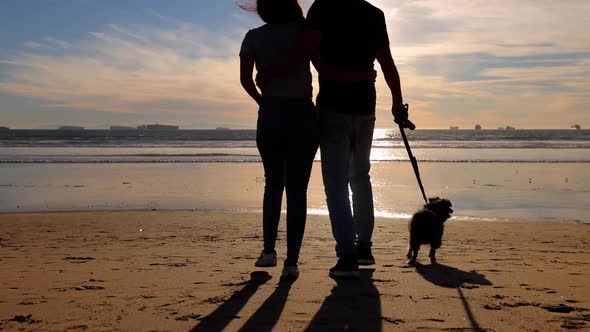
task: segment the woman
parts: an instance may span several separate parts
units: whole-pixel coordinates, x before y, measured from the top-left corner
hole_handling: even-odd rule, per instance
[[[240,53],[241,84],[249,95],[259,104],[256,142],[263,163],[265,175],[265,187],[263,205],[263,226],[264,248],[255,266],[260,267],[276,266],[277,262],[275,247],[280,216],[283,191],[286,188],[287,202],[287,256],[284,262],[282,277],[295,279],[299,276],[298,261],[306,222],[307,200],[307,189],[313,163],[319,145],[316,109],[312,101],[312,78],[309,62],[295,66],[284,77],[272,79],[264,85],[260,94],[252,78],[254,65],[260,73],[278,60],[282,54],[295,46],[305,27],[305,20],[302,8],[297,0],[257,0],[255,5],[239,5],[243,8],[256,11],[266,24],[247,33],[243,41]]]

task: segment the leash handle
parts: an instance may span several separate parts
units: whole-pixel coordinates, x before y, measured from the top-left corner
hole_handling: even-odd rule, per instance
[[[413,131],[414,129],[415,131],[416,127],[408,118],[409,110],[409,104],[405,103],[407,104],[404,104],[404,112],[406,113],[406,117],[405,118],[401,120],[395,119],[395,113],[392,112],[394,116],[394,122],[396,122],[400,127],[407,128]]]

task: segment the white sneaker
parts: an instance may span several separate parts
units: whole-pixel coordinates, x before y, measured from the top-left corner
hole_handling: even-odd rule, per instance
[[[277,265],[277,261],[276,252],[266,253],[265,254],[264,249],[261,253],[260,257],[258,259],[255,264],[256,267],[274,267]]]
[[[293,280],[298,278],[299,276],[299,271],[298,266],[294,265],[295,266],[289,266],[285,265],[283,268],[282,274],[282,278],[289,279]]]

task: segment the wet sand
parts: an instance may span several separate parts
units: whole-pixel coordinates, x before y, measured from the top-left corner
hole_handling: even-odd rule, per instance
[[[260,269],[253,266],[261,246],[260,215],[254,213],[175,212],[86,212],[78,213],[0,214],[0,330],[90,331],[213,331],[225,328],[229,331],[275,331],[386,330],[542,330],[590,330],[590,225],[568,223],[459,221],[450,219],[442,248],[438,251],[439,265],[430,266],[425,247],[419,257],[420,264],[414,268],[405,266],[406,224],[405,220],[381,219],[377,221],[374,249],[377,265],[363,269],[360,280],[337,282],[328,277],[328,270],[335,262],[332,237],[327,216],[313,216],[309,219],[301,260],[301,277],[293,283],[279,281],[281,268]],[[285,254],[283,221],[278,246],[279,261]]]
[[[80,211],[157,210],[241,211],[248,212],[261,211],[264,188],[264,172],[261,163],[197,163],[188,164],[0,164],[0,213]],[[587,207],[590,196],[590,163],[551,164],[545,163],[420,163],[420,171],[427,195],[449,198],[453,203],[456,219],[493,219],[517,221],[576,221],[590,223],[590,211]],[[405,218],[410,216],[421,204],[422,200],[411,165],[407,163],[388,162],[382,163],[377,162],[372,164],[371,175],[376,213],[383,217]],[[320,164],[314,163],[308,191],[308,208],[315,214],[327,214],[326,202]]]

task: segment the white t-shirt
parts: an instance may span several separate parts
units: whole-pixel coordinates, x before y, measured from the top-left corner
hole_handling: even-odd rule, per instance
[[[305,23],[299,23],[277,24],[266,24],[258,28],[249,31],[246,35],[243,41],[240,52],[240,56],[246,55],[254,57],[257,70],[262,71],[279,60],[287,51],[295,46],[302,34],[305,28]],[[299,97],[308,98],[312,98],[312,77],[309,63],[296,67],[283,77],[271,80],[267,86],[262,91],[263,96]]]

